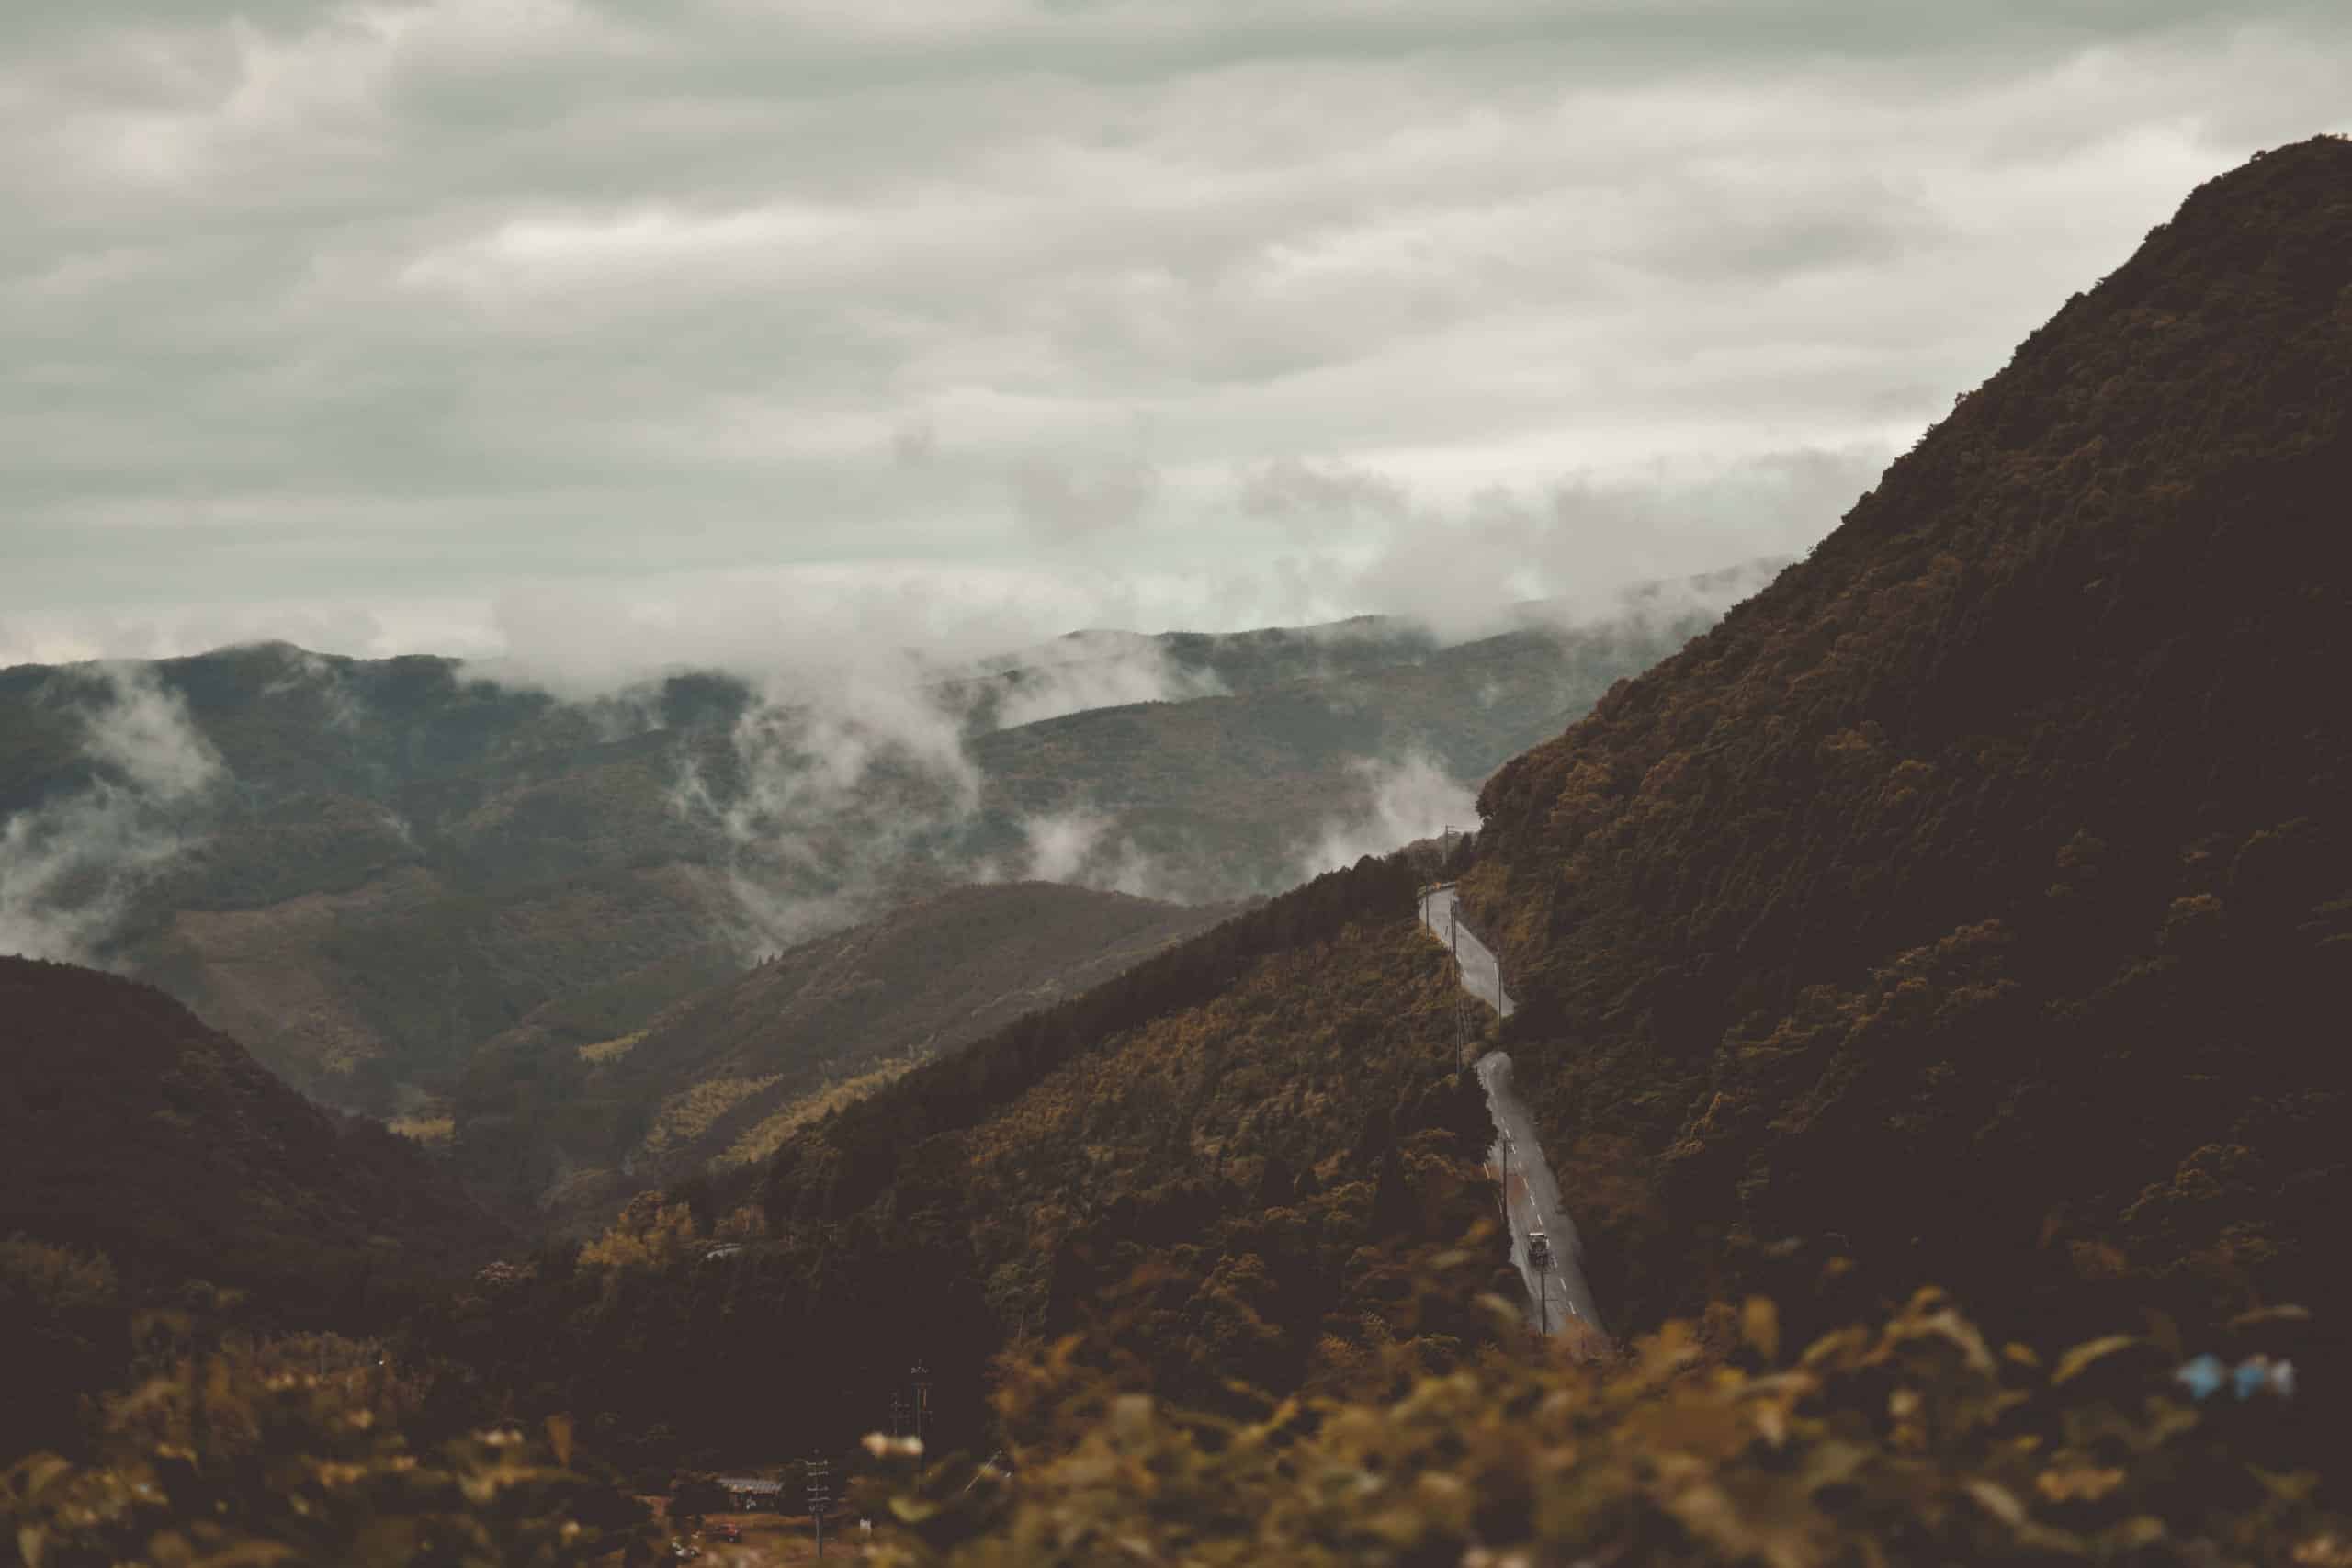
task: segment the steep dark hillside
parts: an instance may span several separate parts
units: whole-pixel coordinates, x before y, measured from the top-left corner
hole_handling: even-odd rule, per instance
[[[642,1030],[582,1041],[552,1015],[487,1048],[451,1098],[456,1162],[471,1181],[537,1208],[550,1223],[603,1222],[632,1194],[706,1170],[763,1161],[795,1128],[938,1055],[981,1038],[1016,1017],[1097,985],[1228,913],[1042,882],[961,886],[831,936],[799,945],[675,1003]]]
[[[0,1237],[17,1233],[106,1258],[130,1286],[164,1288],[188,1278],[249,1290],[276,1316],[296,1319],[361,1303],[369,1292],[473,1267],[506,1236],[410,1146],[375,1124],[322,1111],[269,1075],[236,1043],[202,1026],[186,1009],[149,987],[78,967],[0,957]]]
[[[1471,901],[1500,940],[1524,1007],[1510,1038],[1570,1193],[1582,1189],[1603,1292],[1639,1319],[1757,1279],[1739,1243],[1820,1237],[1885,1283],[1933,1278],[2022,1315],[2114,1293],[2197,1314],[2284,1299],[2346,1307],[2339,1220],[2352,1196],[2341,992],[2352,964],[2352,728],[2341,690],[2352,637],[2352,143],[2327,138],[2278,151],[2200,188],[2125,266],[2066,306],[1864,496],[1827,541],[1675,659],[1610,693],[1591,716],[1492,778]]]

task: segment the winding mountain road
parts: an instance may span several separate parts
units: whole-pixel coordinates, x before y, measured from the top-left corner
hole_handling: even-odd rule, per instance
[[[1498,1179],[1513,1262],[1525,1282],[1530,1324],[1548,1319],[1549,1332],[1588,1355],[1605,1354],[1611,1344],[1583,1276],[1581,1240],[1563,1207],[1531,1113],[1515,1094],[1509,1055],[1492,1050],[1479,1058],[1474,1069],[1485,1091],[1497,1136],[1490,1151],[1490,1168]],[[1422,890],[1419,913],[1424,926],[1454,952],[1459,979],[1465,992],[1509,1018],[1516,1007],[1503,987],[1498,957],[1462,923],[1451,885]],[[1538,1269],[1531,1255],[1530,1234],[1541,1232],[1551,1244],[1548,1266]]]
[[[1511,1245],[1510,1255],[1527,1287],[1530,1321],[1547,1319],[1551,1335],[1572,1339],[1579,1349],[1596,1355],[1609,1348],[1608,1337],[1583,1276],[1581,1242],[1573,1223],[1561,1206],[1556,1183],[1546,1163],[1532,1117],[1512,1089],[1510,1057],[1497,1050],[1481,1056],[1474,1069],[1485,1089],[1498,1137],[1490,1151],[1490,1166],[1499,1174]],[[1551,1244],[1548,1267],[1538,1269],[1531,1256],[1530,1235],[1541,1231]]]
[[[1459,920],[1456,889],[1450,884],[1424,889],[1420,896],[1421,920],[1427,928],[1453,949],[1464,990],[1493,1008],[1503,1018],[1512,1017],[1517,1006],[1504,990],[1498,957]]]

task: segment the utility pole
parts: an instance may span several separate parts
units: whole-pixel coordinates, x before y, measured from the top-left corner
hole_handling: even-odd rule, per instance
[[[897,1438],[904,1435],[906,1410],[905,1399],[900,1393],[893,1391],[889,1405],[892,1437]]]
[[[807,1493],[815,1539],[816,1556],[820,1559],[824,1556],[823,1522],[830,1499],[829,1461],[820,1457],[812,1457],[806,1467]]]
[[[1510,1206],[1510,1162],[1512,1145],[1510,1136],[1507,1132],[1501,1139],[1500,1190],[1499,1195],[1507,1233],[1511,1224],[1513,1218]]]
[[[1528,1235],[1530,1260],[1538,1272],[1539,1285],[1539,1325],[1541,1333],[1548,1338],[1548,1280],[1552,1259],[1547,1234],[1541,1231],[1531,1231]]]
[[[930,1413],[930,1399],[931,1382],[927,1366],[920,1360],[910,1370],[915,1396],[913,1413],[916,1438],[920,1440],[925,1437],[925,1428]]]

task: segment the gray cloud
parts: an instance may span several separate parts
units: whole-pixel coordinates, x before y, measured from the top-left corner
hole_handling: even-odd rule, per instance
[[[1019,464],[1012,482],[1021,514],[1048,541],[1063,541],[1102,532],[1129,528],[1146,514],[1160,487],[1160,474],[1152,465],[1138,458],[1113,459],[1078,466],[1033,457]]]
[[[1017,666],[1016,682],[1004,685],[991,713],[996,728],[1012,728],[1094,708],[1152,702],[1182,701],[1224,694],[1227,688],[1211,670],[1185,670],[1175,663],[1163,644],[1127,634],[1098,631],[1076,634],[1048,646],[991,662]]]
[[[1874,468],[2205,178],[2262,145],[2343,127],[2352,17],[2323,4],[1860,5],[1365,4],[814,6],[603,0],[258,1],[212,14],[157,0],[22,1],[0,23],[0,437],[13,456],[0,502],[0,659],[183,649],[224,630],[364,653],[413,647],[548,656],[565,605],[618,601],[640,665],[829,612],[828,595],[976,628],[928,602],[978,592],[1006,646],[1077,625],[1220,626],[1385,608],[1455,618],[1532,581],[1610,584],[1800,547],[1825,532]],[[1349,475],[1365,487],[1344,503],[1299,489]],[[1845,495],[1792,471],[1826,453]],[[572,637],[580,671],[619,660]]]

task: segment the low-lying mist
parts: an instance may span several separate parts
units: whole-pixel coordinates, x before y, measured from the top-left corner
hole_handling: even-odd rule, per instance
[[[190,721],[184,702],[157,684],[150,669],[133,665],[93,665],[55,672],[44,694],[44,704],[79,728],[80,779],[0,822],[0,953],[96,964],[107,957],[110,937],[141,884],[202,838],[201,808],[226,778],[218,752]]]
[[[1654,650],[1756,588],[1769,572],[1750,567],[1614,593],[1600,612],[1575,596],[1520,602],[1443,631],[1404,616],[1208,637],[1097,630],[1044,637],[1009,601],[950,609],[902,584],[789,604],[722,595],[697,623],[659,607],[519,599],[502,607],[508,651],[493,659],[371,666],[281,645],[223,653],[234,694],[225,708],[217,688],[198,721],[173,686],[198,677],[180,665],[82,665],[51,671],[44,710],[73,720],[74,765],[0,825],[0,950],[107,963],[142,890],[230,818],[267,820],[300,788],[249,750],[254,729],[286,738],[354,797],[391,856],[470,886],[485,874],[472,854],[479,834],[518,820],[545,778],[603,765],[599,746],[635,756],[668,829],[645,829],[612,863],[678,864],[724,889],[729,940],[745,957],[778,950],[958,882],[1035,878],[1193,904],[1261,894],[1475,818],[1476,774],[1501,758],[1429,743],[1430,711],[1392,726],[1374,711],[1398,690],[1379,672],[1434,670],[1456,648],[1465,656],[1408,696],[1480,712],[1514,734],[1571,721],[1593,694],[1579,636]],[[416,797],[402,759],[435,755],[454,736],[480,749],[461,806],[439,784]],[[1519,649],[1487,679],[1463,626]],[[1530,639],[1555,638],[1576,677],[1554,682]],[[574,833],[596,833],[602,786],[582,786]],[[1162,703],[1206,716],[1170,727],[1148,714]],[[565,840],[531,864],[561,868]],[[282,876],[288,897],[304,890],[299,865]]]

